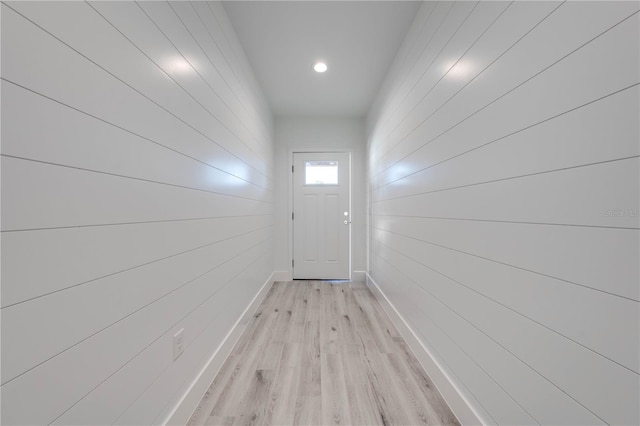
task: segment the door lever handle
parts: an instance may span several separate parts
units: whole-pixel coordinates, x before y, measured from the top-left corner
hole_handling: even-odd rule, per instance
[[[348,223],[348,220],[344,220],[344,224],[347,225],[348,225],[349,221]]]

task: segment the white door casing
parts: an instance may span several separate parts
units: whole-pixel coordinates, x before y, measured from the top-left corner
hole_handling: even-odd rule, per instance
[[[350,206],[350,152],[329,153],[293,153],[293,279],[350,279],[350,274],[351,215]]]

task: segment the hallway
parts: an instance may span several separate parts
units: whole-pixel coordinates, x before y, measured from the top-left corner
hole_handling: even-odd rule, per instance
[[[1,153],[0,422],[4,425],[185,425],[203,400],[193,422],[374,423],[455,423],[470,425],[640,425],[640,1],[48,1],[1,1]],[[352,284],[303,282],[291,293],[293,278],[327,278],[328,264]],[[230,376],[250,383],[244,394]]]

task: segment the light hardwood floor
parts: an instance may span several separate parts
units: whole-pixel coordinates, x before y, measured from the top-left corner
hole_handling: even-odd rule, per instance
[[[190,420],[188,425],[335,425],[384,425],[459,424],[424,371],[369,290],[364,284],[320,281],[275,282],[242,337],[223,366]]]

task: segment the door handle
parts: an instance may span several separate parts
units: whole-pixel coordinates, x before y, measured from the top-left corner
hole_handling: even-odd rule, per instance
[[[349,221],[348,223],[348,220],[344,220],[344,224],[347,225],[348,225]]]

